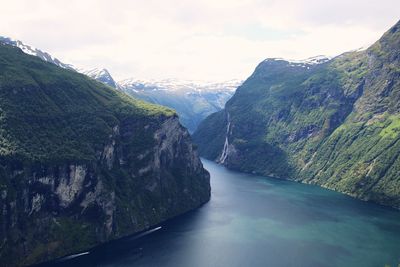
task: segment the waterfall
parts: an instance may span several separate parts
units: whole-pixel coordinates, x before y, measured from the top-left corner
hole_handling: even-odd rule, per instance
[[[229,146],[228,137],[230,129],[230,124],[231,124],[230,120],[229,113],[227,113],[227,125],[226,136],[224,145],[222,153],[218,161],[218,163],[221,163],[222,165],[225,161],[228,155],[228,148]]]

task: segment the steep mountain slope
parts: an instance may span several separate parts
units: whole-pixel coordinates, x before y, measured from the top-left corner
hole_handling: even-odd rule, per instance
[[[0,36],[0,43],[20,48],[24,53],[30,55],[35,56],[39,58],[44,61],[48,62],[65,69],[73,70],[86,75],[91,78],[99,81],[114,88],[118,88],[117,87],[116,83],[111,75],[107,69],[97,69],[99,68],[87,69],[77,68],[70,64],[66,64],[62,62],[48,53],[39,49],[33,47],[27,44],[26,44],[19,40],[15,40],[8,37],[4,37]]]
[[[220,83],[209,83],[190,81],[180,81],[171,79],[158,81],[144,81],[132,79],[123,80],[117,83],[107,69],[103,68],[99,68],[87,69],[77,68],[72,65],[63,63],[46,52],[33,47],[18,40],[0,36],[0,43],[6,44],[20,48],[26,54],[36,56],[44,61],[51,63],[63,68],[76,71],[107,85],[120,90],[133,97],[175,109],[179,115],[180,121],[192,134],[200,122],[209,115],[214,112],[221,110],[224,106],[226,102],[232,95],[241,82],[237,80],[233,80]],[[313,60],[319,60],[318,58]]]
[[[32,55],[37,57],[43,60],[44,61],[54,64],[60,67],[65,69],[74,70],[74,67],[71,65],[63,63],[48,53],[41,50],[33,47],[22,42],[18,40],[14,40],[10,38],[0,36],[0,43],[1,43],[17,47],[19,48],[26,54]]]
[[[329,61],[324,61],[313,64],[309,62],[292,62],[276,59],[268,59],[262,62],[228,102],[225,109],[208,117],[199,127],[194,136],[202,155],[207,158],[216,160],[231,168],[249,172],[254,172],[316,184],[346,193],[356,197],[400,208],[400,138],[399,134],[400,98],[400,22],[393,27],[376,43],[367,50],[346,53]]]
[[[179,115],[181,123],[188,128],[189,132],[194,132],[200,122],[210,114],[223,109],[226,102],[233,94],[236,88],[240,85],[240,81],[234,80],[218,83],[211,82],[207,83],[195,81],[180,81],[171,79],[159,81],[140,81],[131,79],[118,82],[118,88],[129,95],[145,100],[149,102],[158,104],[175,109]]]
[[[175,111],[136,100],[73,71],[63,69],[26,54],[16,47],[0,44],[0,206],[2,211],[0,217],[0,261],[2,266],[17,266],[31,264],[82,251],[101,243],[146,229],[167,219],[197,207],[208,200],[210,196],[209,174],[204,169],[191,143],[189,134],[179,123]]]
[[[117,85],[115,81],[107,69],[101,69],[95,68],[93,69],[88,70],[82,69],[78,69],[77,71],[86,75],[91,78],[101,82],[105,84],[114,88],[117,88]]]

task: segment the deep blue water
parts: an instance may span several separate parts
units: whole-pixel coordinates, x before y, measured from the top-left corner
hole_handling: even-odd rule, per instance
[[[279,267],[300,266],[308,267],[341,266],[383,267],[387,264],[394,267],[400,263],[400,212],[374,204],[356,200],[344,195],[314,186],[233,172],[211,162],[203,160],[205,166],[211,174],[212,200],[197,210],[166,223],[161,229],[140,237],[127,238],[98,248],[85,255],[72,259],[43,265],[47,267],[82,266],[102,266],[112,267],[133,266],[200,267],[225,266],[230,267],[263,266]]]

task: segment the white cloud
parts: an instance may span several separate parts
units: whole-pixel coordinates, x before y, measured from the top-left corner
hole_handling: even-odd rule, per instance
[[[0,34],[18,39],[47,51],[64,61],[82,67],[107,67],[117,79],[130,77],[145,78],[164,78],[173,77],[187,79],[221,80],[233,78],[243,79],[247,77],[261,60],[267,57],[281,57],[299,59],[319,54],[334,55],[372,43],[386,30],[399,19],[400,2],[391,0],[372,1],[356,0],[324,0],[280,0],[217,0],[192,1],[176,0],[163,1],[159,0],[136,1],[122,0],[72,0],[68,1],[54,0],[22,1],[16,0],[2,3],[0,22]]]

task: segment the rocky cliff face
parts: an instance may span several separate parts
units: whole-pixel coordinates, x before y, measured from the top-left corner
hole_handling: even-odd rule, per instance
[[[3,266],[21,266],[40,262],[89,249],[101,243],[138,232],[195,208],[208,201],[210,196],[209,174],[203,167],[186,129],[181,126],[175,113],[170,110],[131,99],[82,75],[65,70],[23,54],[15,48],[0,46],[1,59],[0,94],[0,106],[2,111],[0,122],[0,203],[1,210],[0,231],[0,261]]]
[[[237,90],[234,96],[227,103],[225,109],[205,119],[193,136],[199,146],[200,152],[204,157],[218,161],[233,169],[316,184],[366,200],[371,200],[382,204],[400,208],[399,160],[400,152],[399,94],[400,88],[400,21],[386,33],[383,37],[367,50],[345,53],[331,60],[294,62],[277,59],[268,59],[259,64],[254,72]]]

